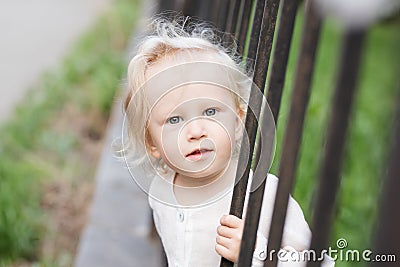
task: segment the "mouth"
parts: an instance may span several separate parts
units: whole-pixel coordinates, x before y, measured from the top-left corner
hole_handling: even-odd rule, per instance
[[[185,156],[187,158],[191,160],[198,160],[205,156],[206,156],[214,150],[210,149],[200,148],[202,149],[196,149],[191,152]]]

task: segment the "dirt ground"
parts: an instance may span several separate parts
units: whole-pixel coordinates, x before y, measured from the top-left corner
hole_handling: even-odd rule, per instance
[[[107,123],[107,119],[102,115],[97,112],[82,113],[75,107],[71,105],[67,105],[60,113],[55,122],[51,123],[52,130],[62,135],[64,133],[73,134],[76,139],[76,144],[66,158],[58,158],[53,155],[47,155],[48,159],[52,161],[54,169],[53,178],[45,180],[42,185],[42,190],[41,207],[43,208],[45,219],[45,233],[44,238],[40,241],[40,245],[38,255],[38,262],[46,263],[46,266],[55,266],[59,267],[72,266],[79,242],[80,235],[87,221],[89,210],[94,188],[94,177],[97,163],[103,147],[103,138],[105,134]],[[21,267],[36,266],[33,262],[19,261],[9,267]]]
[[[79,144],[69,157],[73,163],[74,170],[72,173],[74,177],[64,177],[64,179],[55,179],[43,186],[42,202],[42,206],[49,217],[49,232],[42,244],[42,257],[52,259],[62,265],[63,257],[71,258],[72,262],[76,252],[81,232],[87,220],[94,187],[94,177],[97,163],[103,147],[103,137],[105,134],[107,121],[101,114],[94,112],[87,114],[78,111],[72,106],[66,106],[57,121],[56,127],[58,132],[63,132],[69,129],[73,129]],[[79,161],[79,167],[75,168],[77,163]]]

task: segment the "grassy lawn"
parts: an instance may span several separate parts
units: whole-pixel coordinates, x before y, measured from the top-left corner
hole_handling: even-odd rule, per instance
[[[39,84],[34,86],[27,97],[18,107],[13,117],[1,127],[0,132],[0,266],[16,266],[15,261],[32,263],[37,262],[34,266],[71,266],[73,258],[71,254],[76,248],[76,244],[65,246],[65,251],[53,251],[49,253],[43,252],[43,247],[51,248],[60,243],[53,240],[60,229],[51,224],[53,205],[66,205],[72,198],[75,202],[81,192],[91,183],[102,138],[115,94],[120,85],[126,69],[126,48],[138,15],[139,0],[114,0],[110,9],[80,40],[59,67],[43,75]],[[90,200],[84,198],[79,205]],[[76,230],[85,223],[79,222]],[[64,198],[65,203],[58,203]],[[78,208],[75,212],[83,211]]]
[[[396,92],[398,85],[399,56],[398,51],[400,21],[398,19],[381,23],[371,28],[368,34],[364,49],[364,56],[360,75],[358,92],[352,115],[341,177],[341,181],[337,208],[335,214],[335,223],[331,238],[331,246],[335,250],[337,238],[345,238],[348,243],[348,249],[373,249],[372,236],[377,213],[380,189],[385,170],[391,125],[395,108]],[[327,119],[331,109],[331,96],[335,82],[336,69],[338,62],[342,32],[339,26],[332,21],[326,21],[322,30],[313,82],[311,97],[307,112],[294,192],[294,196],[300,203],[305,213],[307,221],[311,224],[313,204],[317,182],[318,168],[321,160]],[[274,165],[271,172],[276,173],[288,113],[295,68],[300,42],[303,17],[300,13],[297,18],[294,39],[292,45],[287,75],[277,131],[278,139]],[[337,262],[335,266],[356,266],[356,262]]]

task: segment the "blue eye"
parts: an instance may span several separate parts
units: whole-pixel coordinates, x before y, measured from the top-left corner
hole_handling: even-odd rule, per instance
[[[207,116],[212,116],[216,114],[216,109],[214,108],[208,108],[210,109],[206,109],[204,112],[204,115]]]
[[[181,117],[177,116],[174,116],[170,118],[166,121],[170,124],[176,124],[180,122],[181,121]]]

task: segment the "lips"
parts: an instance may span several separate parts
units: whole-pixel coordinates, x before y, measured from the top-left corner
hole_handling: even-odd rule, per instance
[[[185,156],[188,158],[194,160],[200,159],[202,157],[213,151],[210,149],[203,148],[199,149],[196,149],[191,152]]]

